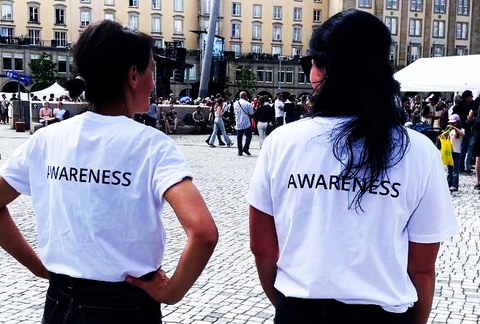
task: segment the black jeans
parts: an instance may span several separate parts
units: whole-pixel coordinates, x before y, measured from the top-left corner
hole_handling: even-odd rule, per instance
[[[354,323],[385,324],[408,324],[408,312],[404,313],[391,313],[376,305],[359,305],[345,304],[333,299],[305,299],[286,297],[282,294],[278,296],[274,324],[350,324]]]
[[[244,129],[235,131],[237,132],[237,142],[238,154],[240,154],[241,155],[243,151],[249,151],[249,149],[252,137],[252,129],[251,127]],[[243,138],[244,134],[246,139],[245,141],[245,145],[243,145]]]
[[[47,293],[42,324],[104,324],[109,323],[114,324],[162,324],[162,316],[159,303],[154,300],[142,290],[123,282],[106,282],[82,279],[78,279],[51,273],[50,284]]]

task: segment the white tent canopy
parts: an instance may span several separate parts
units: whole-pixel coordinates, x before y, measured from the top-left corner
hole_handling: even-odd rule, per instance
[[[394,78],[400,83],[402,92],[430,92],[443,91],[462,92],[465,90],[472,90],[475,94],[480,92],[480,55],[469,55],[465,56],[455,56],[427,58],[421,58],[394,74]]]
[[[68,95],[68,91],[57,83],[56,81],[55,83],[47,88],[37,91],[35,91],[31,92],[38,97],[41,100],[43,96],[47,96],[47,100],[49,98],[50,94],[54,94],[56,99],[57,98],[63,95]]]

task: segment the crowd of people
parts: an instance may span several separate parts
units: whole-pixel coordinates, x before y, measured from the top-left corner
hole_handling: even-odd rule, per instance
[[[436,130],[438,135],[448,137],[452,148],[452,156],[453,164],[447,165],[447,176],[450,191],[454,192],[459,190],[459,174],[476,174],[477,182],[473,188],[480,191],[480,113],[479,109],[480,105],[480,94],[475,98],[471,90],[466,90],[461,94],[457,94],[450,100],[434,93],[423,99],[418,94],[410,98],[406,97],[402,98],[402,105],[403,109],[402,120],[405,125],[409,127],[414,127],[420,125],[421,127],[428,126]]]

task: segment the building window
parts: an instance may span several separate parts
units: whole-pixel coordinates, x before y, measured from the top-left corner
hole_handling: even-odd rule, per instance
[[[465,46],[456,46],[455,49],[455,54],[459,56],[468,55],[468,48]]]
[[[174,21],[174,34],[183,34],[183,19],[179,18],[175,18]]]
[[[29,44],[32,45],[40,45],[40,30],[36,29],[30,29],[28,30],[29,40]]]
[[[386,0],[386,9],[391,10],[398,10],[398,0]]]
[[[80,0],[80,3],[90,3],[90,0]]]
[[[61,74],[67,73],[67,57],[65,56],[59,55],[57,58],[57,69],[58,73],[63,73]]]
[[[163,40],[161,39],[156,39],[154,40],[154,44],[153,46],[157,48],[163,48]]]
[[[302,40],[302,27],[298,26],[294,26],[293,29],[293,42],[301,42]]]
[[[457,14],[460,15],[464,15],[468,16],[470,11],[470,0],[458,0],[457,5]]]
[[[294,8],[293,15],[293,20],[296,21],[302,21],[302,8]]]
[[[156,10],[160,10],[161,8],[161,1],[159,0],[152,0],[152,9]]]
[[[88,26],[91,20],[91,14],[90,9],[82,9],[80,15],[81,26],[84,27]]]
[[[177,12],[183,12],[183,0],[174,0],[174,11]]]
[[[11,53],[4,53],[6,52],[2,53],[2,62],[3,70],[13,70],[13,54]]]
[[[371,8],[372,6],[372,1],[370,0],[358,0],[358,7],[361,8]]]
[[[209,14],[211,11],[211,0],[202,0],[202,5],[203,13],[205,14]]]
[[[276,41],[281,41],[282,39],[282,26],[276,25],[277,26],[273,26],[273,40]]]
[[[115,5],[115,0],[104,0],[104,4],[107,5]]]
[[[137,8],[138,6],[138,1],[140,0],[129,0],[129,7],[133,7]]]
[[[274,6],[273,11],[273,19],[277,20],[281,20],[282,18],[282,7],[280,6]]]
[[[456,25],[456,39],[463,40],[467,40],[468,38],[468,23],[460,22],[459,21]]]
[[[321,23],[322,19],[322,10],[318,9],[314,9],[313,14],[313,22],[316,23]]]
[[[161,33],[161,17],[156,15],[154,16],[152,16],[151,25],[151,32],[154,33]]]
[[[409,24],[409,36],[415,36],[419,37],[421,36],[422,28],[422,20],[420,19],[410,19]]]
[[[29,22],[35,23],[39,23],[39,7],[37,6],[29,6]]]
[[[434,45],[432,48],[432,57],[441,57],[445,56],[445,49],[444,45]]]
[[[264,68],[262,67],[257,67],[257,82],[264,82]]]
[[[128,16],[128,27],[135,30],[138,30],[139,26],[139,18],[137,13],[129,13]]]
[[[262,45],[256,44],[252,44],[252,48],[251,49],[252,53],[254,53],[261,54],[262,52]]]
[[[285,72],[285,80],[284,82],[289,83],[293,83],[293,69],[291,68],[287,68]],[[281,81],[283,82],[283,80]]]
[[[302,56],[302,48],[300,47],[292,47],[292,56],[298,56],[298,57]]]
[[[236,22],[231,24],[232,31],[231,36],[233,38],[240,38],[240,23],[239,23]]]
[[[445,21],[439,20],[434,20],[433,23],[433,31],[432,36],[435,37],[440,38],[444,38],[445,36]]]
[[[307,83],[307,79],[305,73],[302,71],[298,71],[297,74],[297,82],[300,84],[305,84]]]
[[[391,48],[390,46],[389,62],[394,65],[396,65],[397,59],[397,45],[396,43],[392,43]]]
[[[322,0],[313,0],[314,3],[322,3]]]
[[[255,40],[261,40],[262,36],[262,29],[260,24],[253,24],[252,27],[252,39]]]
[[[423,0],[410,0],[410,10],[413,11],[423,11]]]
[[[14,31],[13,27],[0,27],[0,36],[7,38],[11,40],[12,39],[14,35]]]
[[[55,11],[55,24],[58,25],[64,25],[65,23],[65,9],[61,8],[56,8]]]
[[[262,16],[262,5],[253,5],[253,18],[261,18]]]
[[[104,17],[107,20],[115,21],[115,13],[111,11],[106,11]]]
[[[434,3],[434,13],[443,14],[447,13],[446,12],[446,0],[435,0]]]
[[[385,19],[385,23],[389,30],[392,35],[396,35],[397,34],[398,18],[396,17],[386,17]]]
[[[3,3],[1,9],[2,7],[2,20],[6,20],[9,21],[13,20],[13,5],[10,3]]]
[[[240,3],[236,2],[233,2],[232,5],[232,16],[241,16],[241,7]]]
[[[54,42],[56,47],[66,47],[67,43],[67,33],[65,32],[55,31],[54,34]]]
[[[409,52],[408,56],[407,61],[408,64],[412,63],[418,59],[419,57],[420,59],[421,48],[420,44],[413,44],[409,46]]]
[[[239,44],[231,44],[230,46],[230,50],[234,52],[235,53],[235,57],[237,58],[241,56],[241,45]]]
[[[277,45],[273,46],[272,47],[272,55],[282,55],[282,47]]]
[[[30,65],[33,64],[40,59],[40,54],[30,54]]]

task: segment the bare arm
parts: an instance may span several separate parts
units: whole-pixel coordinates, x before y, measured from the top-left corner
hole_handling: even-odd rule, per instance
[[[48,272],[33,249],[26,241],[13,220],[6,206],[18,197],[19,193],[12,187],[0,176],[0,246],[8,253],[12,256],[19,262],[30,270],[34,274],[39,277],[48,278]]]
[[[435,284],[435,262],[439,248],[440,243],[424,244],[411,242],[409,243],[408,266],[408,273],[416,289],[418,296],[418,301],[413,305],[412,313],[411,324],[426,324],[431,310]]]
[[[157,274],[154,280],[148,282],[144,282],[132,277],[126,278],[128,282],[146,291],[151,297],[160,302],[167,304],[174,304],[181,300],[201,274],[212,254],[218,239],[218,233],[214,222],[200,194],[189,178],[184,180],[169,188],[164,195],[165,199],[169,202],[186,233],[187,237],[187,242],[174,273],[170,279],[163,275],[161,269]]]
[[[250,205],[250,246],[251,250],[254,255],[258,274],[263,289],[272,304],[275,306],[277,299],[277,291],[274,286],[277,270],[277,263],[279,254],[278,243],[276,231],[273,217],[258,210]]]

